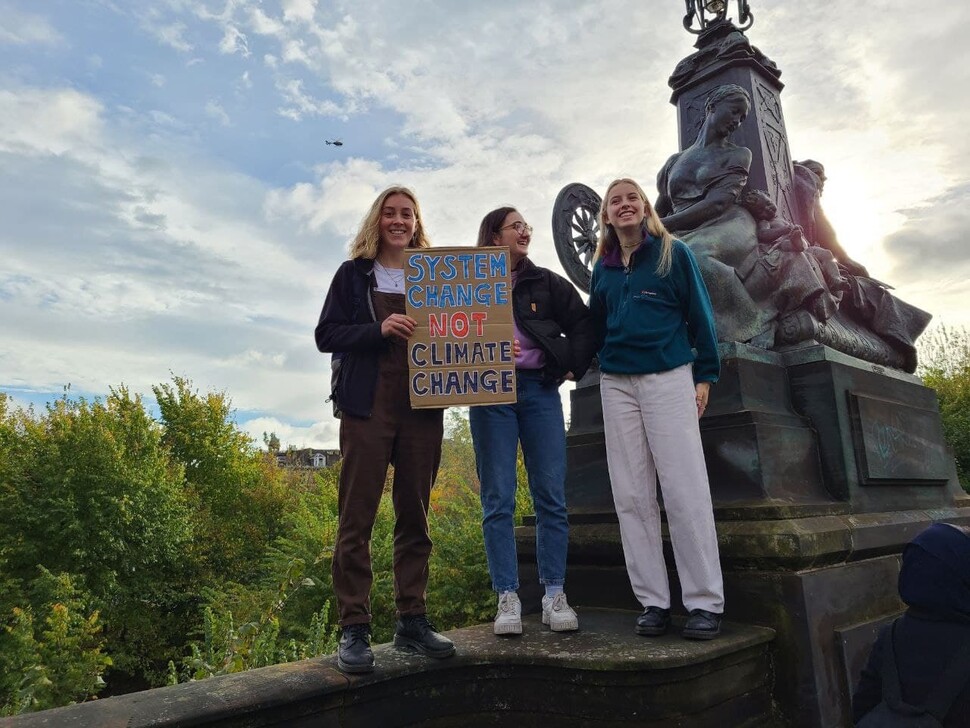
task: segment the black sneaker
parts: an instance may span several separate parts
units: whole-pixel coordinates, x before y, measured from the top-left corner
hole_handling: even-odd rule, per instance
[[[375,663],[374,656],[370,646],[370,639],[371,633],[369,623],[351,625],[344,627],[339,643],[337,662],[338,668],[345,673],[357,674],[373,672]]]
[[[641,615],[637,618],[635,630],[637,634],[647,636],[659,636],[664,634],[668,631],[670,624],[670,610],[654,606],[650,606],[645,609]]]
[[[452,641],[440,634],[429,620],[426,615],[403,616],[398,620],[394,637],[394,645],[411,651],[415,651],[436,659],[448,658],[455,654],[455,647]]]
[[[722,615],[704,610],[700,609],[695,609],[690,612],[682,633],[682,636],[688,639],[705,640],[713,639],[719,635]]]

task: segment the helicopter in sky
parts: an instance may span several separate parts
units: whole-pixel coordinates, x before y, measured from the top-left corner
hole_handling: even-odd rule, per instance
[[[341,139],[336,139],[334,140],[325,140],[326,145],[330,145],[339,147],[344,145]]]

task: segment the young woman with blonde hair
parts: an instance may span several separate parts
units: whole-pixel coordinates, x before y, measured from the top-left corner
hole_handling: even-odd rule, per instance
[[[636,633],[649,636],[665,634],[670,625],[670,593],[663,553],[656,487],[659,476],[674,555],[688,617],[682,636],[706,640],[718,636],[723,605],[723,590],[712,505],[698,423],[706,407],[710,386],[719,376],[717,340],[710,300],[693,254],[684,243],[671,237],[638,183],[624,177],[609,184],[600,209],[600,238],[590,285],[590,308],[600,336],[601,395],[608,465],[627,569],[633,590],[644,609],[636,623]]]
[[[338,654],[338,668],[349,673],[371,672],[375,664],[370,645],[370,591],[372,580],[369,543],[389,463],[395,465],[392,498],[396,516],[394,535],[394,589],[398,620],[394,644],[437,658],[450,657],[456,651],[451,641],[439,634],[426,617],[425,594],[431,548],[427,518],[431,488],[440,462],[443,427],[443,409],[411,409],[409,400],[406,343],[417,323],[404,312],[404,265],[408,249],[429,247],[415,194],[405,187],[391,187],[381,193],[372,205],[350,247],[350,259],[342,264],[334,276],[315,333],[318,350],[333,353],[340,363],[332,395],[342,414],[340,425],[341,470],[338,497],[339,521],[332,565],[333,583],[342,631]]]

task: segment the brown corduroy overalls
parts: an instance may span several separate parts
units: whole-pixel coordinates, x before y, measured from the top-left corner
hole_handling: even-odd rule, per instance
[[[338,494],[339,524],[332,566],[333,586],[337,600],[340,626],[371,622],[369,594],[373,580],[370,555],[370,540],[389,464],[394,464],[392,500],[396,516],[393,565],[396,608],[399,616],[425,614],[425,592],[428,579],[428,562],[432,548],[427,519],[431,489],[440,463],[443,428],[443,409],[414,410],[410,407],[408,383],[407,344],[392,336],[381,353],[371,418],[358,418],[344,413],[340,427],[340,447],[343,460]],[[393,313],[405,313],[404,294],[371,291],[378,322]]]

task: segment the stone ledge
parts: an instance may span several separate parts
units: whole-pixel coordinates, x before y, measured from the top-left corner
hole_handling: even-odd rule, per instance
[[[770,713],[768,646],[775,634],[769,629],[725,622],[721,638],[708,642],[688,642],[675,633],[659,638],[640,638],[632,631],[636,612],[584,608],[580,613],[582,631],[553,634],[534,616],[525,618],[525,634],[511,638],[495,638],[488,623],[448,633],[459,649],[455,658],[439,661],[405,653],[388,644],[375,647],[377,669],[370,675],[346,676],[337,671],[333,655],[105,699],[0,721],[2,728],[65,726],[77,728],[167,728],[177,726],[227,726],[490,725],[503,714],[514,714],[517,726],[556,720],[558,725],[581,725],[592,718],[600,725],[679,725],[686,715],[695,726],[756,724]]]

